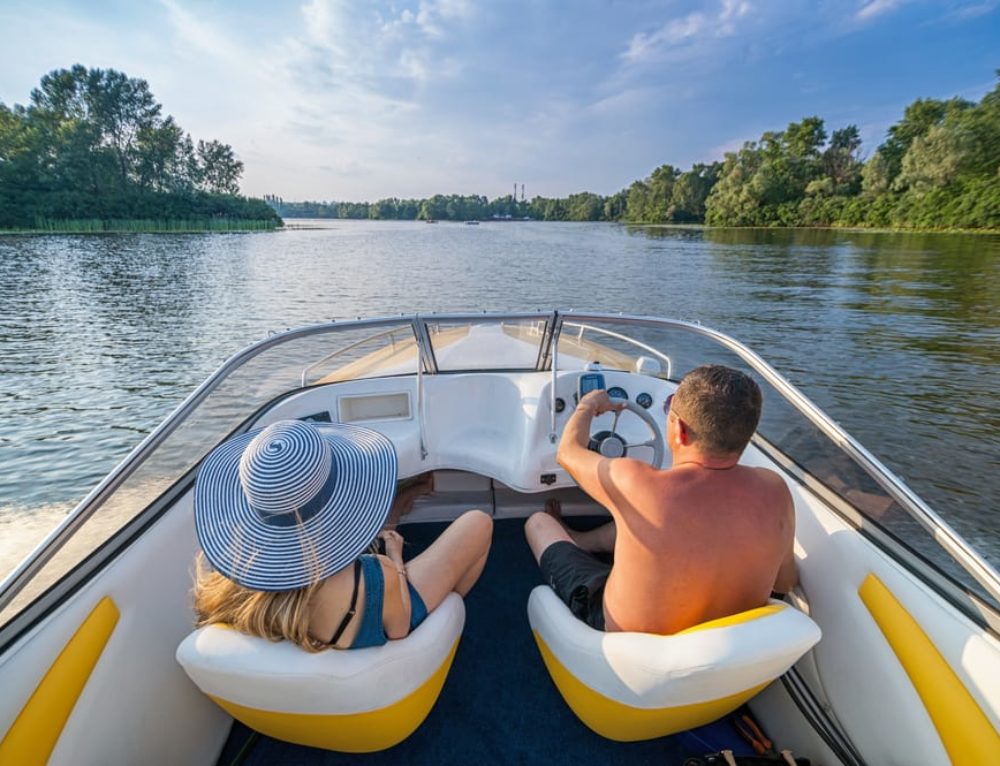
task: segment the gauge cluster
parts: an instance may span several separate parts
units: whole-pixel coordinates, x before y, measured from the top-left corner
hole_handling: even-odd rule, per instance
[[[607,393],[610,398],[624,401],[634,400],[636,404],[645,409],[649,409],[653,403],[653,397],[648,391],[640,390],[635,394],[634,399],[630,395],[627,389],[619,385],[608,387]]]
[[[649,409],[652,405],[654,401],[653,395],[645,390],[640,390],[635,394],[634,399],[626,388],[620,385],[613,385],[606,389],[609,398],[626,401],[633,400],[637,404],[644,409]],[[562,397],[556,398],[556,412],[561,413],[565,408],[565,401]],[[578,393],[574,391],[572,397],[574,404],[578,403],[579,399]]]

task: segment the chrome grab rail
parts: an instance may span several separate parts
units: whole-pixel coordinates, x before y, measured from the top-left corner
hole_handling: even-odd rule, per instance
[[[4,609],[65,543],[142,464],[232,372],[268,349],[291,340],[328,332],[369,327],[374,328],[410,323],[420,349],[418,372],[422,373],[437,373],[431,341],[426,328],[428,318],[440,322],[467,322],[535,319],[549,321],[552,326],[550,339],[553,379],[552,428],[550,440],[555,438],[554,382],[558,364],[558,340],[565,320],[679,329],[709,338],[733,352],[760,374],[794,407],[867,471],[993,598],[1000,602],[1000,574],[989,564],[892,472],[801,393],[757,354],[725,334],[688,322],[651,317],[569,311],[564,313],[522,312],[503,314],[456,313],[363,319],[313,325],[273,335],[240,351],[222,365],[197,388],[106,477],[76,507],[0,584],[0,610]],[[544,367],[544,358],[540,356],[539,365]]]
[[[581,324],[578,325],[579,329],[577,336],[577,341],[582,342],[584,331],[590,331],[602,334],[631,344],[658,357],[666,362],[667,367],[665,376],[668,380],[672,378],[672,361],[668,355],[640,341],[634,339],[622,334],[603,328],[590,325]]]

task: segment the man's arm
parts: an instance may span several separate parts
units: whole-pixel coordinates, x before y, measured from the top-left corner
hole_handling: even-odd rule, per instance
[[[785,508],[785,531],[787,542],[785,554],[781,564],[772,590],[779,593],[787,593],[798,584],[799,580],[796,562],[794,556],[795,520],[794,502],[783,479],[775,474],[775,479],[780,483],[783,491]]]
[[[582,398],[564,429],[557,453],[557,461],[587,494],[614,514],[618,511],[618,505],[623,493],[619,488],[623,471],[629,471],[625,464],[634,462],[626,458],[606,458],[588,448],[591,424],[594,417],[605,412],[621,410],[624,405],[613,403],[604,391],[593,391]]]
[[[778,593],[785,594],[792,590],[799,582],[797,567],[795,561],[793,552],[790,548],[780,567],[772,590]]]

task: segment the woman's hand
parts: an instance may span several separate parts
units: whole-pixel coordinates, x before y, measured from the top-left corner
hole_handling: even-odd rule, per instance
[[[403,547],[404,539],[396,530],[385,530],[379,535],[385,542],[386,556],[398,567],[404,566],[403,553]]]

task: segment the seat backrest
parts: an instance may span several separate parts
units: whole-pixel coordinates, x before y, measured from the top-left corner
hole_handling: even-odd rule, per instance
[[[387,642],[384,646],[353,650],[332,650],[310,653],[288,641],[275,642],[243,634],[223,625],[206,626],[191,633],[178,647],[176,658],[199,689],[244,723],[279,739],[333,749],[361,752],[389,747],[412,732],[434,704],[453,657],[464,625],[465,612],[462,598],[453,592],[406,638]],[[305,724],[300,720],[288,725],[295,716],[329,719],[322,722],[328,733],[341,718],[345,737],[303,738],[300,734]],[[387,728],[386,721],[396,706],[404,719]],[[373,731],[364,733],[369,712]],[[385,744],[395,733],[405,730],[403,736]]]
[[[764,607],[701,625],[671,636],[637,633],[596,631],[576,618],[548,586],[539,586],[530,595],[528,608],[529,620],[537,639],[570,673],[595,692],[629,707],[655,709],[713,701],[759,687],[784,673],[821,638],[820,628],[806,615],[783,602],[774,600]]]

